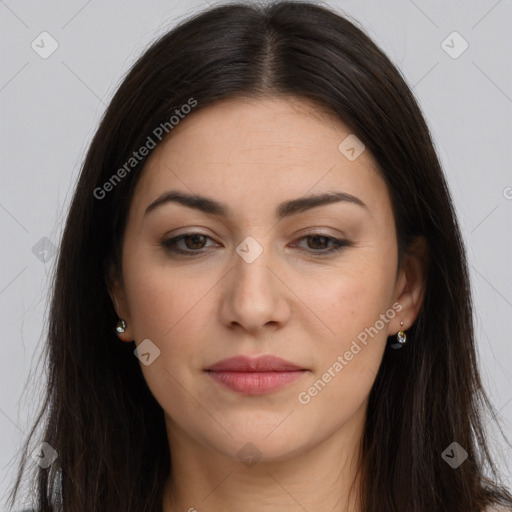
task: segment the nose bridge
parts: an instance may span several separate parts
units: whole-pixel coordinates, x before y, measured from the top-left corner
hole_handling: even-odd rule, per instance
[[[263,241],[258,241],[254,238],[249,236],[245,239],[237,246],[236,251],[234,279],[238,287],[242,288],[243,296],[250,297],[259,293],[270,294],[270,280],[274,278],[268,267],[271,263],[271,252],[268,246],[263,247]]]

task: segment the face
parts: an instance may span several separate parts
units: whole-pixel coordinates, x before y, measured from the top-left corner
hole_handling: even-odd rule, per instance
[[[359,146],[343,142],[352,132],[341,123],[323,117],[302,99],[229,99],[194,112],[184,119],[153,152],[136,187],[129,214],[123,248],[121,277],[110,290],[118,313],[129,325],[121,339],[135,342],[144,356],[140,366],[152,392],[164,411],[171,445],[184,441],[233,458],[250,441],[267,460],[279,460],[310,449],[330,438],[361,431],[368,397],[386,347],[387,337],[411,326],[418,309],[418,293],[413,273],[397,272],[397,239],[389,194],[368,149],[357,156]],[[207,372],[217,362],[237,356],[255,357],[272,354],[294,365],[296,371],[276,365],[251,373],[237,366]],[[184,203],[164,196],[171,192],[204,197],[214,202]],[[336,202],[286,203],[327,194],[339,194]]]

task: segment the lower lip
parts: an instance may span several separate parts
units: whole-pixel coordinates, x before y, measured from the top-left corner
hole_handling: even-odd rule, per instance
[[[305,370],[292,371],[250,372],[217,372],[211,371],[207,372],[214,380],[225,387],[242,394],[249,395],[259,395],[271,392],[297,380],[305,373]]]

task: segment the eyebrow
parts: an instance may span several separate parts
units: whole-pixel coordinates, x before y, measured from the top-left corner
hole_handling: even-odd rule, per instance
[[[166,204],[173,203],[177,203],[192,209],[196,209],[206,214],[228,218],[232,218],[233,214],[228,206],[211,198],[195,194],[190,194],[175,190],[170,190],[161,195],[148,206],[145,211],[144,216]],[[357,205],[368,210],[367,206],[360,198],[344,192],[331,192],[307,196],[283,202],[276,208],[276,218],[282,219],[307,210],[318,207],[339,202],[344,202]]]

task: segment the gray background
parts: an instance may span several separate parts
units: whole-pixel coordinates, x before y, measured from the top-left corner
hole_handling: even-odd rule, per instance
[[[37,2],[0,0],[0,25],[2,60],[0,75],[1,140],[0,225],[1,240],[0,291],[1,362],[0,403],[0,502],[13,478],[14,458],[32,422],[41,392],[41,355],[50,278],[55,260],[51,248],[59,242],[67,208],[83,156],[103,112],[124,73],[151,41],[188,15],[209,5],[205,2],[151,1],[100,1]],[[428,121],[451,188],[468,251],[475,304],[476,329],[483,380],[498,411],[506,435],[512,440],[512,342],[510,333],[512,312],[512,227],[512,179],[510,151],[512,140],[512,4],[511,0],[435,1],[405,0],[331,1],[326,4],[355,18],[401,70],[416,95]],[[31,48],[32,41],[49,50],[49,38],[42,44],[40,34],[46,30],[58,43],[58,49],[45,60]],[[512,479],[512,469],[503,464],[509,448],[497,434],[490,435],[509,483]],[[464,42],[451,34],[456,30],[470,46],[460,55]],[[35,372],[36,380],[26,388],[29,372]]]

